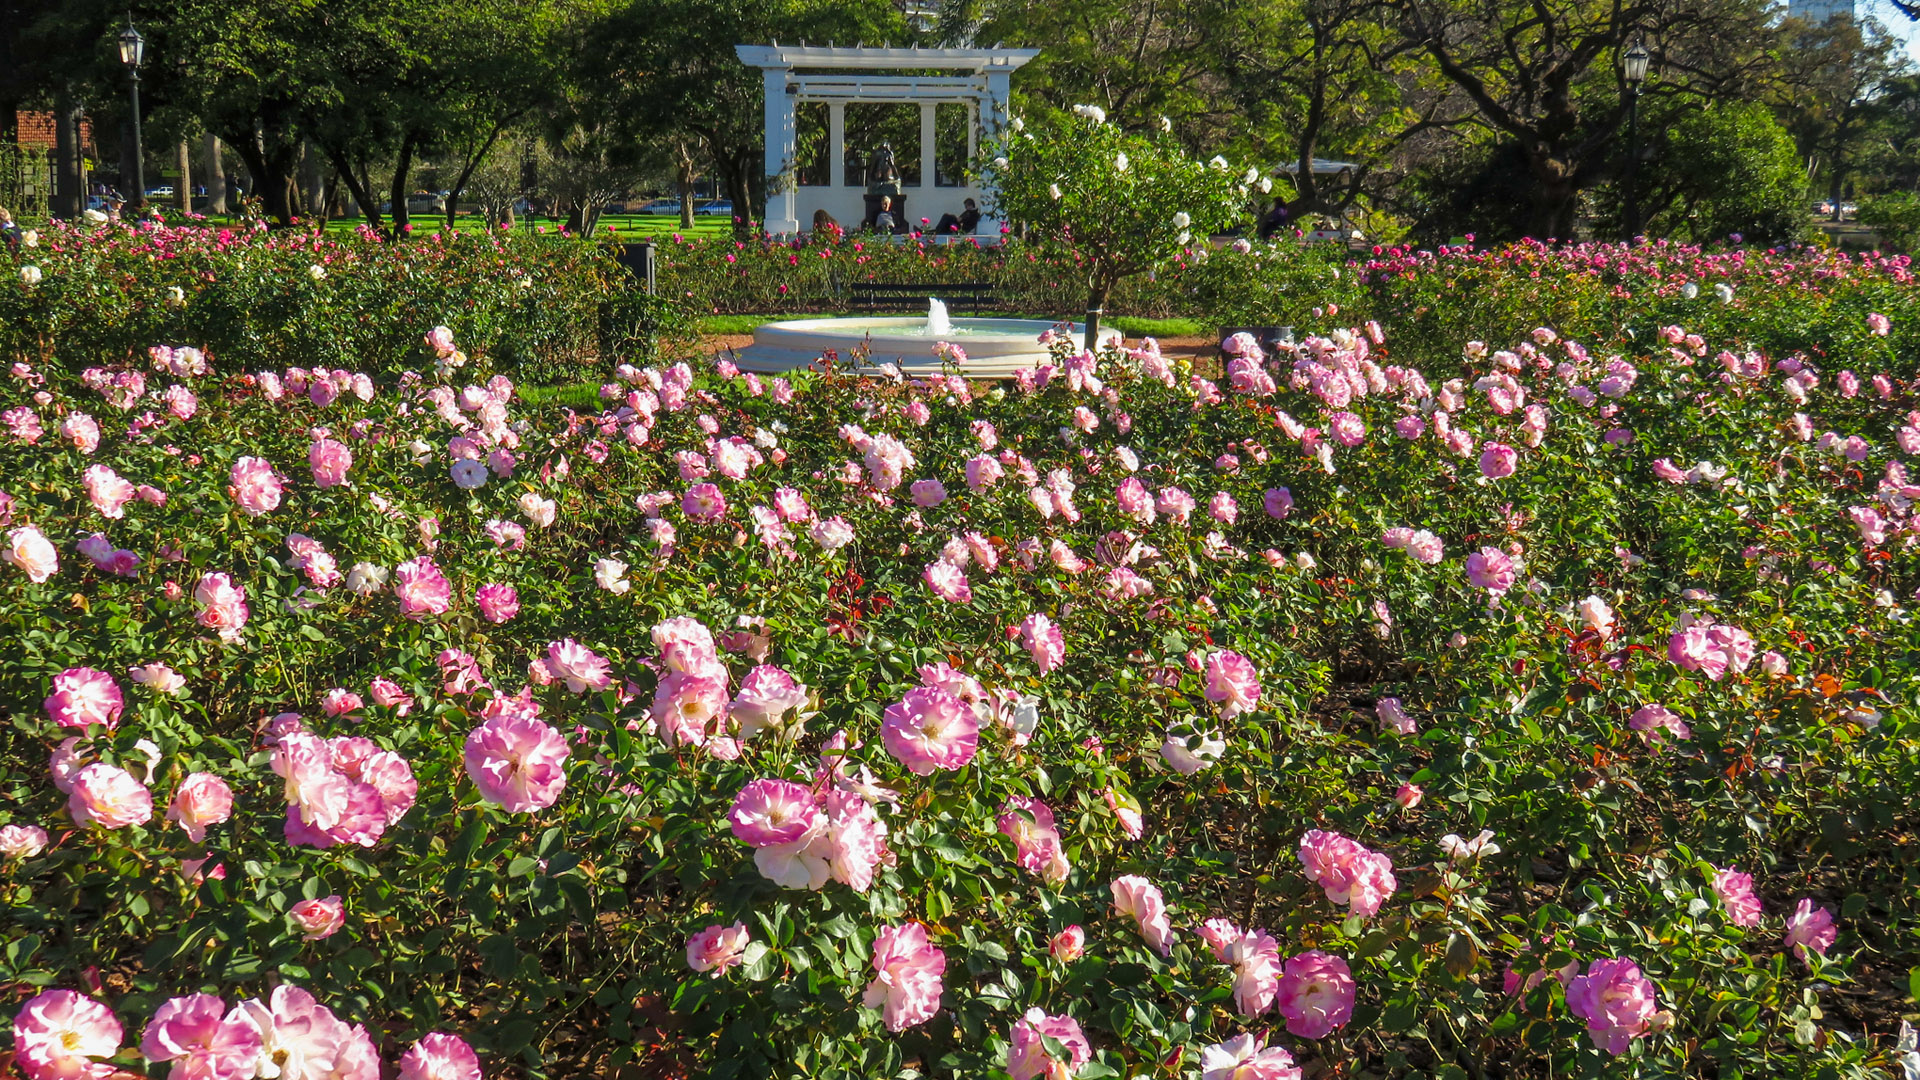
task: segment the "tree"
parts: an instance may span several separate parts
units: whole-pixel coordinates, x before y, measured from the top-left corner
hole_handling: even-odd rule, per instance
[[[1082,107],[1073,114],[1045,113],[1031,123],[1015,122],[996,148],[997,155],[984,170],[991,191],[989,210],[1035,235],[1068,239],[1087,260],[1086,348],[1094,348],[1105,301],[1116,283],[1176,257],[1194,236],[1205,237],[1245,220],[1250,181],[1258,174],[1240,175],[1220,157],[1207,164],[1190,159],[1166,131],[1134,135],[1107,121],[1098,107]]]
[[[1817,25],[1795,19],[1788,24],[1776,100],[1780,114],[1808,167],[1809,179],[1823,186],[1834,206],[1834,220],[1838,220],[1848,180],[1881,142],[1877,128],[1891,117],[1883,99],[1888,85],[1910,67],[1901,55],[1901,43],[1870,22],[1835,17]]]
[[[683,138],[699,143],[733,202],[736,228],[744,232],[765,202],[763,96],[761,73],[742,65],[734,51],[736,44],[807,40],[880,42],[905,36],[905,24],[889,0],[634,0],[575,31],[574,54],[587,58],[575,72],[566,91],[569,128],[604,119],[629,142]]]
[[[1528,234],[1542,239],[1573,237],[1580,192],[1610,177],[1622,162],[1619,133],[1627,115],[1627,87],[1616,57],[1629,42],[1644,39],[1668,79],[1648,82],[1644,95],[1699,95],[1752,81],[1755,68],[1768,64],[1769,6],[1749,0],[1396,0],[1409,38],[1420,43],[1443,76],[1457,86],[1474,107],[1479,125],[1519,146],[1531,183]]]
[[[1659,133],[1656,151],[1638,177],[1649,232],[1702,243],[1723,242],[1737,234],[1746,242],[1771,245],[1799,239],[1806,229],[1804,174],[1792,139],[1762,102],[1730,101],[1686,109],[1649,127]],[[1608,188],[1601,213],[1610,217],[1618,192]]]

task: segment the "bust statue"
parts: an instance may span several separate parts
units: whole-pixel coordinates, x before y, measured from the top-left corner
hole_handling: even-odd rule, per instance
[[[883,142],[870,158],[867,171],[869,180],[866,193],[873,196],[889,195],[894,196],[901,194],[902,188],[901,179],[890,144]]]

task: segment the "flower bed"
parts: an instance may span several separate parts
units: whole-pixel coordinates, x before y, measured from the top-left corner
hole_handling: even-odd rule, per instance
[[[18,1068],[35,1077],[180,1059],[192,1075],[423,1076],[606,1074],[631,1063],[647,1076],[1297,1076],[1299,1067],[1431,1075],[1606,1073],[1805,1075],[1884,1064],[1907,981],[1915,780],[1912,459],[1920,450],[1912,358],[1874,310],[1817,356],[1764,355],[1680,325],[1585,339],[1543,328],[1412,365],[1377,327],[1332,328],[1291,357],[1239,350],[1216,385],[1143,351],[1059,358],[1047,376],[1001,387],[620,366],[596,416],[529,406],[450,330],[413,338],[419,374],[229,365],[176,339],[63,380],[26,363],[0,388],[1,699],[9,703],[0,871]]]
[[[88,364],[136,362],[154,342],[190,343],[234,371],[277,366],[341,366],[390,379],[418,361],[420,327],[444,323],[460,333],[469,351],[517,378],[546,381],[581,377],[614,358],[646,355],[656,340],[679,330],[673,307],[637,293],[607,247],[543,234],[437,234],[394,244],[365,229],[353,234],[179,227],[69,229],[57,224],[6,262],[9,288],[0,289],[0,354],[49,371],[76,372]]]

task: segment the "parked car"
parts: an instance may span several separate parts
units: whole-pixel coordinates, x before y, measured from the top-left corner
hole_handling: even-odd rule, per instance
[[[679,198],[662,198],[653,200],[631,211],[631,212],[644,215],[679,215],[681,206]]]
[[[174,187],[170,185],[164,185],[148,189],[146,194],[149,199],[159,199],[161,198],[170,199],[174,197],[176,192]]]
[[[730,200],[716,200],[697,207],[694,214],[702,216],[723,216],[732,217],[734,213],[733,205]]]
[[[443,196],[428,191],[417,191],[407,197],[406,206],[409,215],[440,213],[445,211],[445,200]]]

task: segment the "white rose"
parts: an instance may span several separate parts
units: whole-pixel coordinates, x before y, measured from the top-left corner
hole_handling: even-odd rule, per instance
[[[604,558],[597,560],[593,575],[597,586],[618,595],[626,593],[632,586],[624,577],[629,565],[616,559]]]
[[[20,276],[24,284],[31,287],[39,284],[43,278],[42,270],[36,265],[29,264],[21,267]]]
[[[317,264],[311,264],[308,270],[309,275],[313,280],[318,281],[324,279],[327,275],[327,271],[324,266]]]
[[[363,561],[357,563],[350,569],[345,582],[347,589],[354,594],[362,596],[372,595],[384,588],[389,576],[388,568]]]

